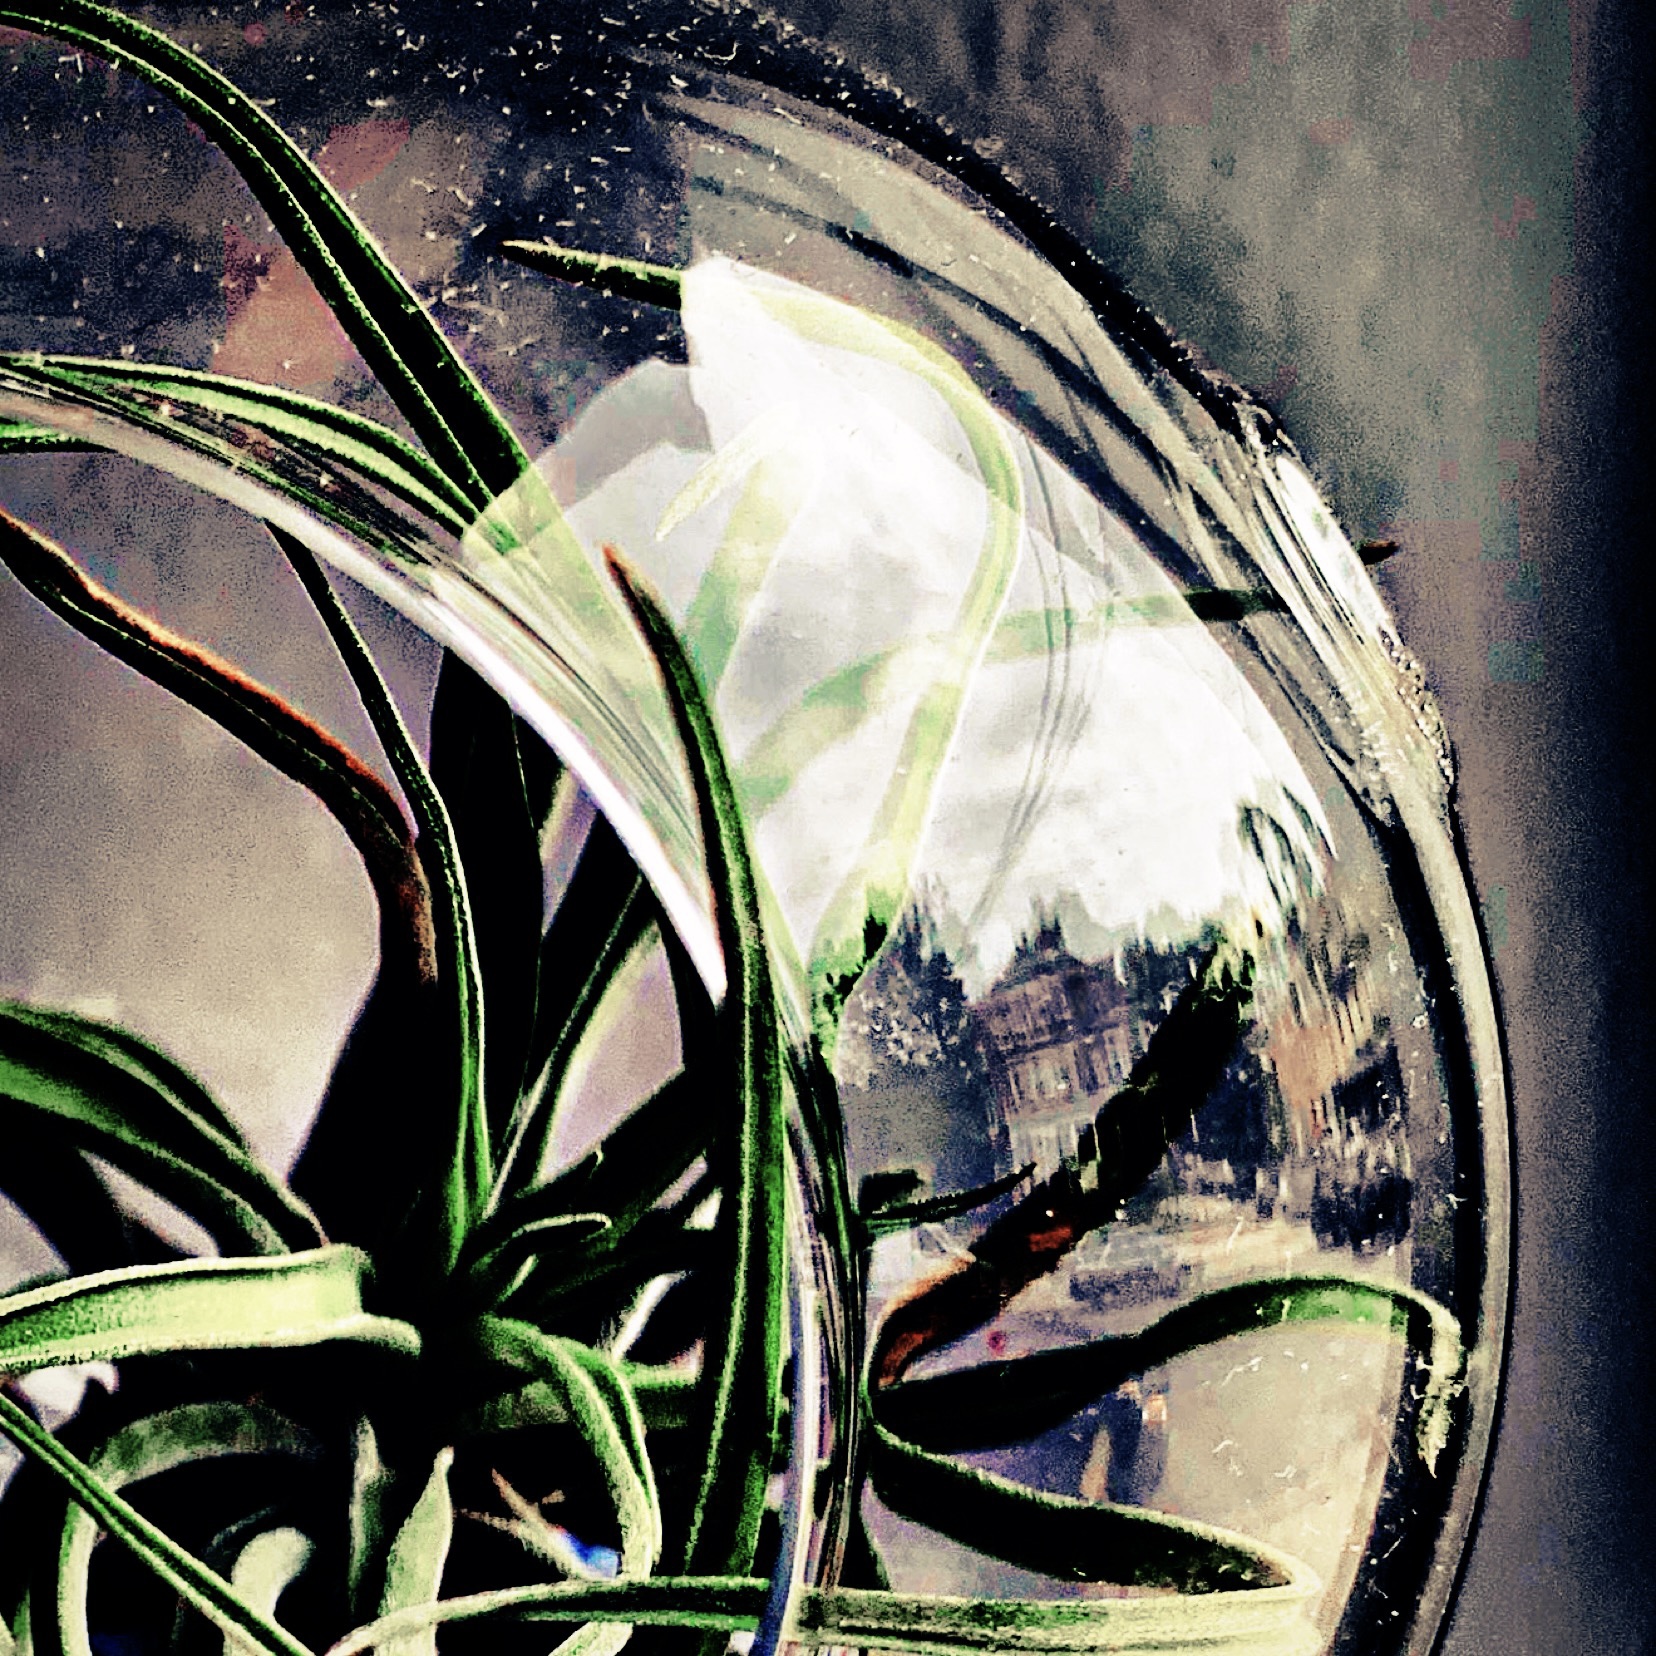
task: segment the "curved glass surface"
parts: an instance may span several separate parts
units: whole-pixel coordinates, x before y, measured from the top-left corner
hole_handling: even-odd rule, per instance
[[[1506,1119],[1497,1026],[1450,815],[1453,763],[1431,702],[1362,565],[1271,417],[1204,375],[1033,209],[924,118],[744,15],[541,7],[339,14],[161,13],[296,135],[364,220],[537,456],[534,469],[473,520],[420,519],[271,433],[246,465],[246,408],[194,418],[0,362],[0,416],[73,432],[119,454],[5,460],[6,498],[127,591],[312,700],[323,722],[360,727],[254,530],[191,489],[289,527],[338,569],[418,727],[442,644],[464,656],[573,767],[543,849],[553,915],[597,811],[620,834],[710,990],[727,988],[688,770],[653,668],[604,565],[607,548],[660,591],[709,692],[752,843],[785,1027],[835,1078],[859,1248],[806,1287],[826,1251],[820,1146],[798,1152],[815,1241],[794,1247],[793,1299],[823,1318],[821,1374],[793,1365],[795,1425],[869,1378],[861,1435],[792,1456],[780,1578],[870,1586],[869,1547],[897,1594],[1121,1601],[1122,1625],[1164,1596],[1010,1535],[951,1533],[944,1507],[891,1468],[917,1452],[1085,1506],[1150,1510],[1257,1542],[1274,1621],[1226,1626],[1222,1649],[1420,1649],[1442,1618],[1474,1513],[1499,1364],[1506,1289]],[[24,35],[7,39],[12,204],[43,187],[4,229],[5,349],[172,362],[395,418],[256,204],[190,127],[129,81]],[[241,1046],[214,1027],[222,945],[198,937],[195,989],[154,987],[169,931],[126,921],[120,962],[93,946],[53,978],[70,896],[24,902],[7,993],[103,998],[229,1090],[272,1160],[289,1157],[371,957],[371,921],[310,819],[237,781],[226,792],[264,849],[295,835],[336,896],[269,893],[323,966],[264,950],[289,1020],[318,1030],[298,1063],[270,1017],[243,1005]],[[678,1066],[671,971],[646,949],[574,1067],[545,1170],[571,1166]],[[110,795],[147,821],[163,807],[114,756]],[[304,490],[342,489],[361,533],[294,502]],[[42,736],[42,821],[72,815]],[[814,1479],[841,1492],[814,1527],[799,1514]],[[174,845],[152,905],[196,865]],[[84,824],[50,853],[85,867]],[[95,119],[129,146],[76,147]],[[183,739],[145,699],[160,749]]]

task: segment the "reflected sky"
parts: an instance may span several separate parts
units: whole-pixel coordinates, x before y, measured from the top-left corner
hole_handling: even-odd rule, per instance
[[[692,365],[648,364],[600,393],[542,463],[588,545],[616,544],[657,583],[700,653],[718,653],[717,705],[756,826],[759,857],[800,950],[807,948],[872,823],[929,689],[950,666],[996,508],[955,409],[918,375],[868,355],[800,338],[763,300],[792,285],[714,260],[687,282],[684,318]],[[984,627],[910,871],[962,924],[960,964],[975,992],[1003,967],[1035,904],[1069,891],[1095,927],[1125,938],[1156,924],[1193,934],[1207,917],[1233,926],[1280,925],[1279,898],[1239,822],[1245,811],[1265,813],[1310,866],[1332,849],[1317,795],[1278,728],[1231,660],[1132,531],[1027,440],[995,421],[1016,463],[1024,517],[999,605]],[[736,580],[741,632],[727,653],[708,590]]]

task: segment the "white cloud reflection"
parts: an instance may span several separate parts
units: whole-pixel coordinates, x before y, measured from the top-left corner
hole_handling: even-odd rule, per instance
[[[861,845],[978,566],[992,503],[959,419],[936,389],[898,364],[802,337],[764,300],[792,285],[717,259],[693,268],[684,287],[690,367],[649,363],[604,390],[543,462],[590,548],[609,541],[652,578],[696,645],[706,647],[707,586],[738,572],[742,626],[717,686],[717,708],[757,817],[756,850],[801,952]],[[1096,927],[1127,936],[1157,917],[1275,924],[1278,897],[1237,822],[1249,806],[1280,823],[1304,863],[1321,862],[1311,838],[1330,839],[1314,792],[1273,718],[1143,544],[1056,464],[1003,424],[1028,504],[1016,568],[960,712],[911,873],[969,926],[964,970],[980,984],[1004,965],[1035,904],[1072,896]],[[772,765],[754,766],[790,709],[799,728],[780,793]],[[798,718],[811,699],[848,703],[838,720]],[[759,459],[718,479],[718,456],[747,446]]]

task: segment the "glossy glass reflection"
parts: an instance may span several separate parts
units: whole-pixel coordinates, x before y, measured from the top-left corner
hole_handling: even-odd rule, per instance
[[[543,932],[571,913],[577,871],[604,854],[655,891],[561,1077],[555,1122],[523,1155],[543,1183],[585,1166],[696,1060],[681,1032],[694,974],[715,999],[733,991],[691,762],[652,654],[607,560],[647,577],[671,615],[711,707],[757,873],[759,913],[788,1060],[787,1439],[766,1492],[759,1637],[880,1647],[880,1625],[844,1624],[884,1575],[900,1613],[935,1631],[957,1612],[934,1597],[1110,1603],[1087,1628],[1159,1628],[1163,1647],[1369,1651],[1431,1634],[1473,1514],[1504,1317],[1505,1115],[1493,1011],[1449,816],[1452,763],[1432,705],[1361,564],[1269,415],[1205,376],[1029,208],[941,132],[747,19],[626,9],[621,19],[493,20],[474,39],[398,12],[283,21],[286,58],[252,17],[209,30],[228,70],[297,125],[500,404],[535,467],[469,505],[367,482],[266,421],[256,400],[156,406],[156,387],[32,359],[43,346],[178,362],[397,418],[234,178],[178,141],[195,212],[110,182],[123,235],[151,238],[131,282],[20,324],[0,373],[0,419],[78,436],[282,527],[335,567],[421,731],[444,649],[467,661],[566,765],[541,825]],[[725,1287],[677,1258],[586,1334],[661,1390],[698,1381]],[[36,495],[64,536],[119,534],[120,503],[77,498],[123,462],[70,458]],[[149,965],[122,975],[120,1015],[228,1073],[212,1017],[145,999]],[[111,580],[201,583],[223,554],[213,535],[153,533]],[[693,1162],[650,1212],[698,1236],[728,1218],[731,1185]],[[317,1089],[291,1077],[260,1102],[275,1162],[298,1148]],[[374,64],[390,88],[369,101],[311,79],[318,53]],[[295,652],[297,692],[358,725],[336,671]],[[31,227],[10,265],[67,269],[66,241]],[[315,1046],[334,1044],[361,984],[340,973]],[[172,521],[206,511],[171,481],[154,486]],[[360,981],[368,946],[360,914],[347,949]],[[234,648],[283,656],[258,624]],[[303,935],[330,933],[299,892]],[[1054,1501],[998,1505],[1010,1485]]]

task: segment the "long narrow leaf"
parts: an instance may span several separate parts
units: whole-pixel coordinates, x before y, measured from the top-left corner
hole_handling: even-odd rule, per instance
[[[684,634],[709,696],[715,693],[745,625],[748,613],[792,524],[805,509],[819,482],[809,449],[792,440],[795,420],[788,404],[757,417],[751,426],[717,452],[664,510],[656,535],[664,539],[679,520],[702,508],[725,489],[741,486],[722,536],[685,616]]]
[[[213,1403],[188,1405],[135,1421],[113,1434],[88,1461],[88,1469],[111,1494],[137,1482],[186,1467],[229,1457],[317,1459],[321,1450],[310,1436],[273,1411],[254,1405]],[[44,1649],[62,1648],[63,1656],[90,1656],[86,1625],[89,1570],[100,1526],[92,1512],[71,1502],[57,1547],[56,1590],[50,1600],[35,1603],[31,1624]],[[242,1596],[234,1580],[229,1585]]]
[[[643,1427],[637,1404],[622,1371],[612,1361],[578,1342],[545,1334],[532,1325],[509,1318],[486,1318],[479,1324],[476,1337],[489,1357],[533,1376],[551,1389],[562,1404],[604,1477],[621,1532],[621,1574],[646,1577],[653,1569],[661,1550],[661,1516],[654,1478],[643,1444]]]
[[[1171,1587],[1186,1593],[1209,1593],[1253,1587],[1285,1586],[1297,1573],[1274,1552],[1240,1536],[1166,1515],[1038,1491],[916,1448],[875,1425],[871,1458],[872,1487],[891,1510],[991,1557],[1059,1579],[1144,1587]]]
[[[613,1241],[602,1233],[555,1254],[540,1254],[515,1285],[505,1303],[511,1313],[541,1323],[587,1329],[615,1324],[617,1306],[629,1306],[659,1278],[679,1279],[668,1286],[639,1333],[653,1341],[678,1337],[674,1352],[689,1351],[702,1336],[708,1317],[707,1290],[721,1261],[721,1238],[697,1222],[697,1208],[716,1191],[711,1173],[693,1180],[689,1192],[669,1207],[649,1210]]]
[[[946,1194],[911,1203],[893,1203],[862,1215],[863,1228],[870,1238],[912,1229],[921,1224],[941,1222],[964,1214],[1009,1194],[1033,1174],[1035,1164],[1029,1163],[998,1179],[979,1187]]]
[[[126,1502],[6,1395],[0,1391],[0,1431],[65,1485],[73,1499],[172,1589],[224,1631],[261,1656],[312,1656],[307,1647],[272,1621],[251,1609],[224,1579],[199,1562]]]
[[[565,1262],[573,1267],[577,1257],[610,1252],[704,1152],[715,1127],[712,1111],[704,1107],[683,1071],[622,1120],[597,1149],[544,1184],[524,1192],[498,1207],[474,1234],[467,1254],[481,1258],[509,1245],[511,1238],[532,1226],[585,1214],[603,1214],[605,1226],[584,1237],[558,1238],[572,1242],[576,1251]]]
[[[447,1041],[436,1039],[439,1073],[427,1079],[430,1115],[397,1124],[414,1138],[411,1152],[421,1180],[409,1196],[437,1201],[439,1212],[428,1242],[438,1272],[449,1271],[492,1186],[492,1157],[481,1091],[484,1037],[481,985],[467,890],[452,823],[371,655],[316,559],[297,539],[272,524],[271,531],[313,603],[341,657],[419,826],[418,855],[428,891]],[[325,1180],[328,1173],[312,1173],[319,1164],[344,1159],[334,1138],[338,1129],[328,1113],[331,1096],[303,1157],[303,1174]],[[370,1141],[360,1120],[346,1120],[342,1128],[354,1146]],[[428,1144],[417,1142],[422,1128],[433,1136]],[[406,1029],[396,1036],[406,1044],[414,1032]],[[354,1187],[356,1174],[344,1169]]]
[[[1208,1100],[1241,1035],[1252,998],[1252,958],[1216,947],[1158,1028],[1122,1088],[1110,1096],[1083,1134],[1079,1159],[1038,1184],[972,1244],[969,1259],[896,1306],[886,1315],[871,1362],[873,1385],[890,1385],[918,1358],[986,1323],[1032,1282],[1055,1268],[1083,1237],[1114,1217],[1118,1205],[1137,1191]]]
[[[571,1250],[601,1233],[610,1225],[607,1216],[595,1211],[530,1218],[481,1239],[474,1229],[461,1260],[474,1302],[494,1309],[519,1288],[527,1268],[548,1268],[561,1275],[560,1262]]]
[[[506,423],[417,300],[337,194],[280,128],[241,91],[197,57],[145,24],[87,0],[0,0],[0,22],[53,36],[137,74],[169,98],[224,149],[358,350],[439,464],[478,508],[513,484],[527,468],[527,459]]]
[[[979,470],[986,498],[987,520],[980,554],[963,592],[950,635],[910,717],[890,782],[870,824],[861,852],[818,924],[810,962],[818,1035],[831,1055],[840,1008],[900,909],[939,773],[952,741],[970,676],[980,660],[1010,588],[1023,534],[1023,479],[1003,422],[954,360],[909,328],[795,287],[755,283],[752,291],[759,306],[802,339],[897,365],[933,389],[956,418]]]
[[[0,1298],[0,1371],[13,1373],[156,1353],[307,1346],[339,1340],[371,1342],[412,1356],[420,1350],[420,1334],[408,1324],[366,1313],[361,1294],[369,1262],[359,1250],[337,1245],[269,1259],[210,1259],[131,1267],[67,1280]]]
[[[1230,1656],[1312,1656],[1325,1642],[1305,1613],[1317,1585],[1302,1568],[1283,1586],[1171,1598],[1156,1596],[1119,1599],[967,1599],[842,1588],[802,1592],[793,1630],[794,1641],[807,1646],[913,1652],[915,1656],[951,1656],[960,1652],[1075,1653],[1109,1652],[1164,1656],[1169,1650],[1208,1649]],[[646,1582],[565,1582],[506,1589],[437,1602],[358,1629],[327,1651],[326,1656],[360,1656],[408,1630],[428,1625],[609,1620],[712,1632],[745,1632],[757,1626],[768,1585],[761,1577],[658,1577]]]
[[[1307,1613],[1317,1587],[1307,1571],[1300,1569],[1285,1586],[1176,1597],[1156,1596],[1053,1600],[957,1598],[843,1588],[802,1594],[793,1634],[798,1642],[818,1646],[911,1652],[915,1656],[958,1656],[964,1652],[1022,1653],[1093,1652],[1166,1656],[1173,1651],[1210,1651],[1221,1656],[1316,1656],[1326,1641]]]
[[[752,1567],[777,1417],[784,1291],[784,1079],[775,1004],[745,830],[706,697],[663,609],[624,570],[611,552],[611,565],[659,662],[681,741],[689,758],[729,987],[723,1013],[732,1049],[729,1073],[735,1124],[727,1199],[734,1255],[733,1304],[709,1341],[706,1371],[713,1383],[710,1442],[685,1554],[689,1568],[722,1571]]]
[[[655,919],[656,910],[636,865],[609,822],[600,815],[593,820],[571,878],[542,941],[537,971],[537,1001],[524,1066],[525,1087],[507,1126],[497,1179],[496,1202],[536,1185],[555,1126],[557,1103],[565,1070],[612,980]]]
[[[408,829],[396,801],[382,781],[328,733],[219,656],[168,631],[86,576],[66,553],[48,538],[0,509],[0,558],[39,601],[102,648],[209,716],[284,774],[312,790],[336,817],[362,857],[380,907],[381,965],[429,982],[432,974],[430,899]]]
[[[436,1599],[453,1536],[454,1510],[448,1481],[454,1450],[446,1448],[439,1453],[424,1488],[390,1545],[380,1609],[384,1617]],[[386,1648],[396,1656],[436,1656],[435,1627],[416,1628],[387,1643]]]
[[[0,376],[27,387],[95,394],[97,405],[151,422],[179,422],[191,414],[222,427],[225,423],[266,436],[332,466],[350,469],[458,536],[477,517],[474,505],[422,452],[380,423],[330,403],[281,388],[173,366],[89,358],[0,352]]]
[[[0,1107],[23,1111],[32,1121],[33,1133],[63,1147],[95,1153],[183,1208],[228,1249],[270,1254],[314,1246],[323,1237],[312,1214],[258,1165],[239,1133],[200,1086],[160,1054],[124,1031],[71,1015],[0,1002]],[[28,1209],[26,1191],[18,1199]]]
[[[509,240],[500,244],[500,253],[509,260],[580,286],[673,310],[681,307],[682,273],[675,268],[558,246],[552,243]]]
[[[1217,1341],[1289,1323],[1332,1321],[1405,1337],[1427,1360],[1428,1379],[1419,1427],[1420,1454],[1430,1465],[1448,1434],[1447,1412],[1458,1393],[1465,1359],[1455,1320],[1438,1303],[1408,1287],[1333,1276],[1297,1276],[1236,1285],[1203,1295],[1169,1312],[1142,1330],[902,1383],[873,1393],[875,1418],[895,1435],[924,1449],[954,1451],[987,1448],[1027,1440],[1057,1425],[1128,1379]]]
[[[844,665],[779,714],[743,751],[740,766],[740,792],[748,810],[761,814],[783,796],[806,764],[834,745],[851,738],[897,696],[924,683],[943,657],[947,641],[940,633],[913,637]],[[1189,626],[1198,622],[1232,622],[1283,606],[1276,594],[1252,589],[1215,589],[1160,593],[1115,601],[1087,610],[1023,610],[1002,614],[988,640],[982,658],[987,665],[1049,655],[1060,632],[1073,644],[1120,628],[1144,626]]]
[[[379,1648],[409,1630],[450,1623],[499,1620],[647,1622],[653,1624],[708,1631],[737,1631],[753,1627],[761,1611],[767,1585],[762,1579],[747,1577],[679,1577],[635,1581],[550,1583],[498,1590],[433,1603],[359,1628],[331,1647],[324,1656],[352,1656]]]
[[[483,1086],[492,1139],[500,1144],[524,1081],[538,992],[539,954],[543,930],[543,875],[540,842],[549,800],[532,801],[524,748],[531,748],[528,766],[557,764],[540,742],[471,668],[450,652],[443,659],[432,704],[429,745],[431,779],[446,807],[465,880],[488,1019]]]
[[[0,418],[0,453],[85,452],[97,446],[73,435],[28,421],[12,418]],[[0,1623],[0,1640],[9,1638]],[[7,1648],[0,1642],[0,1652]]]

